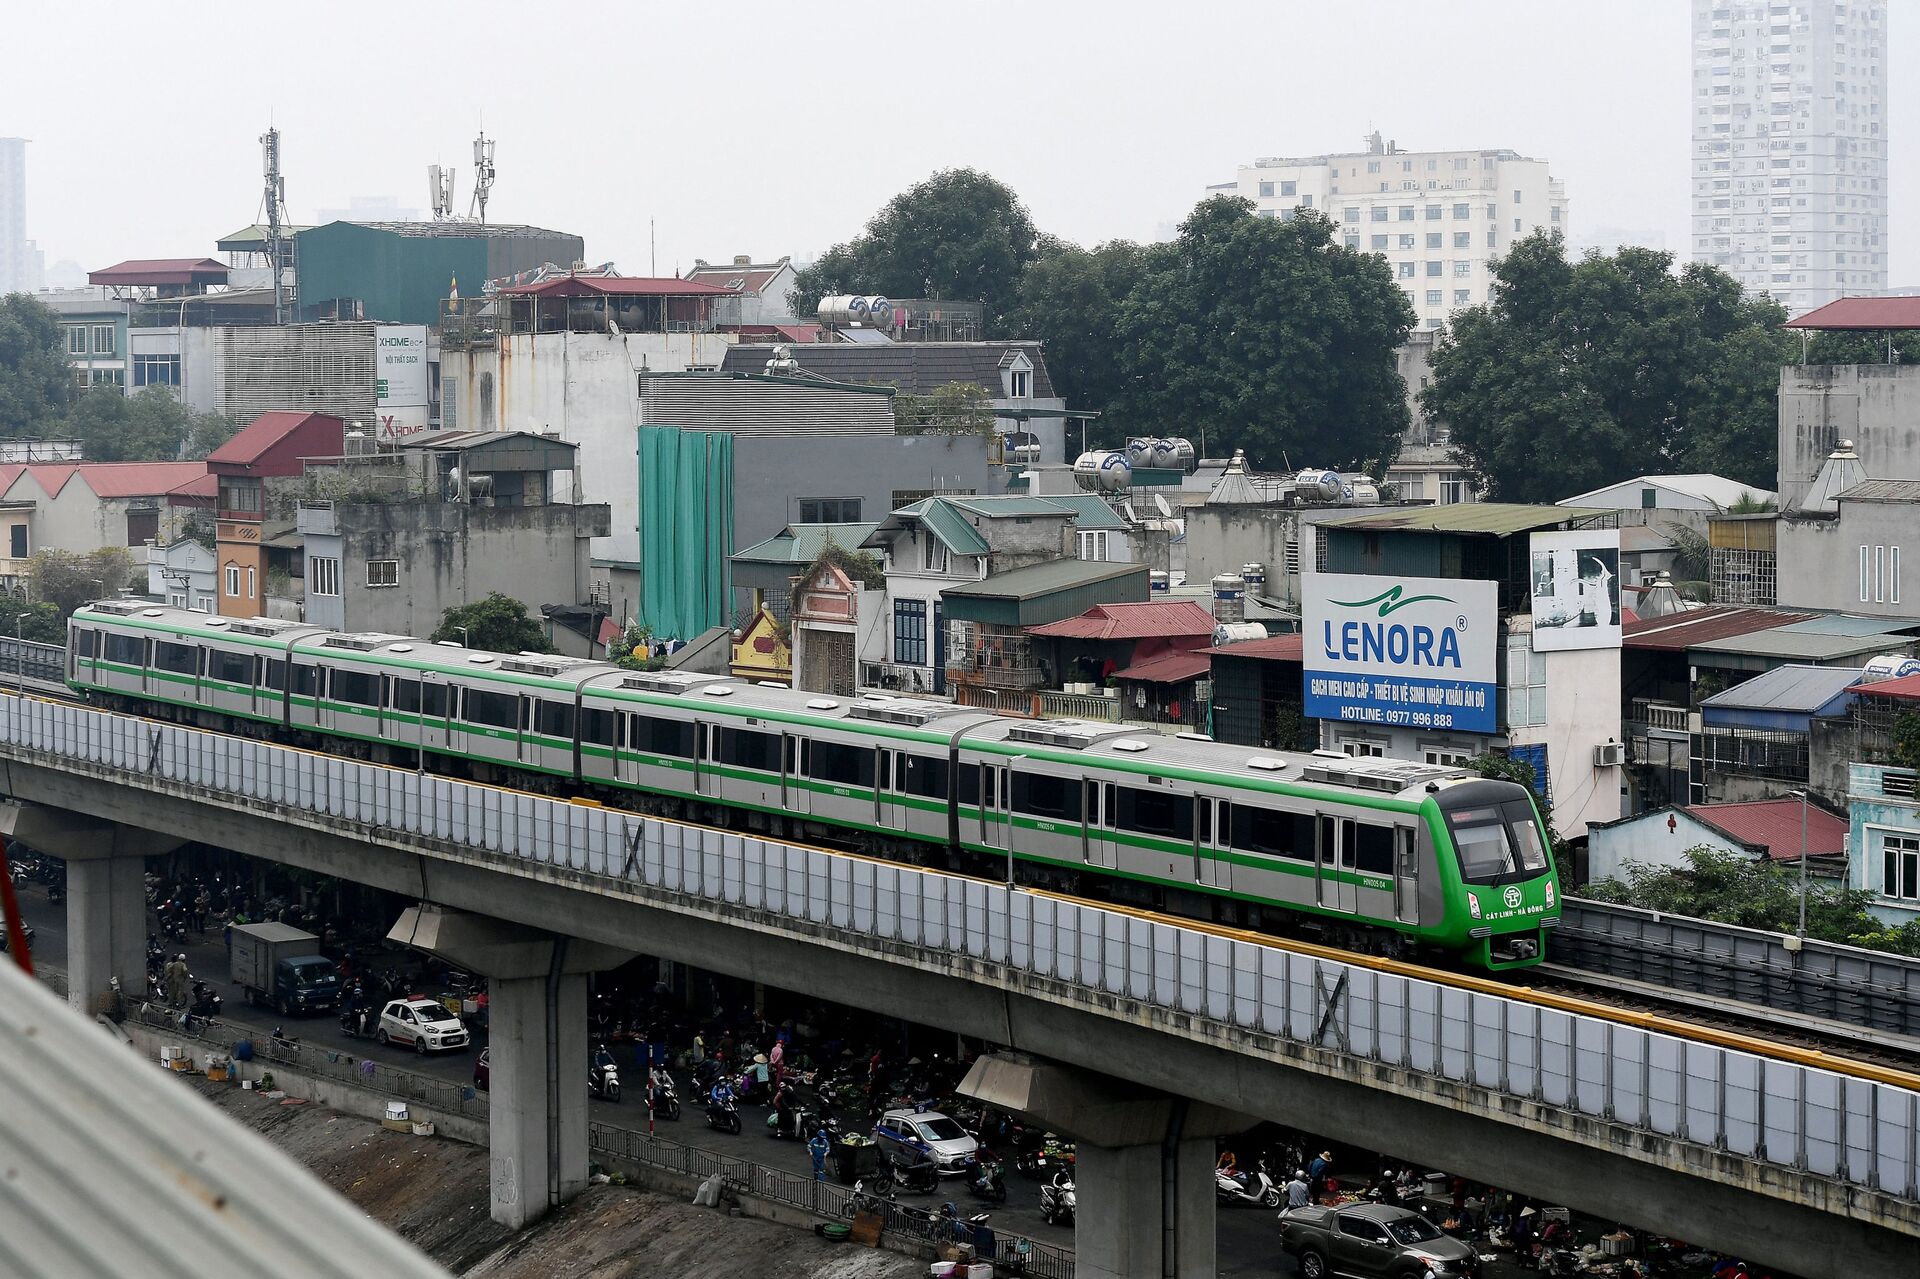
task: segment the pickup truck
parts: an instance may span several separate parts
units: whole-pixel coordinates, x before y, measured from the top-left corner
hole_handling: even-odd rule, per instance
[[[1282,1212],[1282,1249],[1296,1259],[1303,1279],[1421,1279],[1430,1273],[1437,1279],[1477,1279],[1481,1272],[1478,1255],[1467,1245],[1446,1235],[1420,1214],[1404,1208],[1374,1204],[1359,1204],[1334,1207],[1311,1206]]]
[[[242,988],[249,1004],[263,1003],[271,1006],[283,1017],[337,1008],[342,998],[342,985],[336,965],[320,953],[319,938],[289,925],[267,922],[232,926],[231,981]]]

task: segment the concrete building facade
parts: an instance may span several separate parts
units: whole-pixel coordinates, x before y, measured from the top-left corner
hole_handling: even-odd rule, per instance
[[[1811,3],[1778,0],[1692,0],[1692,257],[1727,270],[1752,292],[1767,292],[1798,314],[1843,295],[1882,292],[1888,285],[1888,4],[1881,0]]]
[[[1564,183],[1550,175],[1547,162],[1502,149],[1404,151],[1377,132],[1369,135],[1365,151],[1290,158],[1263,158],[1240,168],[1234,181],[1209,188],[1210,193],[1236,194],[1253,202],[1260,216],[1290,220],[1299,208],[1315,208],[1331,218],[1347,248],[1384,255],[1414,308],[1421,328],[1439,329],[1455,309],[1487,302],[1491,261],[1536,228],[1567,231],[1569,206]]]
[[[1800,508],[1823,466],[1842,440],[1852,441],[1861,473],[1868,478],[1920,479],[1920,366],[1890,364],[1790,365],[1782,369],[1778,393],[1778,487],[1781,509]]]
[[[0,296],[12,292],[31,292],[40,285],[37,256],[26,235],[26,138],[0,137]]]

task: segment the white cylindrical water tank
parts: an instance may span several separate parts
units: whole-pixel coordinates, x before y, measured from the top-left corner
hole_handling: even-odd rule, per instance
[[[1153,569],[1150,573],[1150,595],[1164,595],[1170,590],[1170,574],[1166,571]]]
[[[1217,624],[1214,630],[1212,642],[1215,647],[1268,638],[1265,627],[1257,623],[1238,622]]]
[[[1082,489],[1095,492],[1116,492],[1129,486],[1131,469],[1123,452],[1088,452],[1080,455],[1074,463],[1073,471],[1076,482]]]
[[[1865,664],[1862,683],[1871,683],[1920,674],[1920,660],[1900,654],[1882,654],[1869,659]]]

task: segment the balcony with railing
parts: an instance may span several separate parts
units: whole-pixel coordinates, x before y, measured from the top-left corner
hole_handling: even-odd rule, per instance
[[[931,694],[933,690],[933,670],[928,666],[888,662],[862,661],[859,665],[859,684],[861,688],[913,695]]]

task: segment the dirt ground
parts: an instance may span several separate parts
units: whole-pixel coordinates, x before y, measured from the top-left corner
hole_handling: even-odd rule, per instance
[[[492,1279],[576,1279],[736,1279],[743,1274],[778,1275],[785,1279],[908,1279],[926,1274],[926,1265],[894,1253],[824,1242],[801,1230],[740,1218],[645,1190],[622,1186],[594,1186],[561,1210],[516,1235],[490,1220],[487,1152],[452,1140],[391,1132],[372,1122],[309,1104],[283,1105],[259,1093],[200,1082],[200,1086],[217,1105],[279,1145],[360,1207],[457,1274]]]

